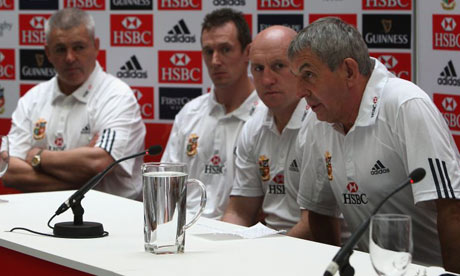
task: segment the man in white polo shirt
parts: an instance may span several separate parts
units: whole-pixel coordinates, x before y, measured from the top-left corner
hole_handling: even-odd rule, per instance
[[[236,141],[243,125],[256,110],[259,100],[247,71],[249,45],[251,41],[250,31],[242,13],[228,8],[214,10],[206,16],[202,25],[201,44],[204,61],[213,84],[211,92],[201,96],[187,103],[177,115],[163,156],[162,161],[187,163],[188,167],[189,177],[200,179],[207,187],[208,200],[202,216],[217,219],[221,217],[226,207],[234,176],[234,163],[233,152],[236,145]],[[188,190],[187,204],[189,209],[198,208],[200,200],[200,192],[192,186]]]
[[[63,9],[54,14],[46,23],[45,32],[46,38],[45,53],[57,72],[57,76],[34,87],[18,101],[18,105],[12,117],[12,127],[8,135],[10,139],[10,166],[3,180],[5,185],[27,192],[76,189],[115,160],[140,151],[144,148],[145,127],[142,121],[137,102],[132,91],[127,84],[104,72],[96,60],[99,48],[99,39],[94,36],[94,21],[88,13],[78,9]],[[96,188],[103,191],[134,199],[141,199],[142,185],[139,172],[142,158],[126,160],[116,167]]]
[[[295,30],[282,26],[272,26],[260,32],[252,42],[249,55],[251,72],[258,95],[265,105],[260,112],[253,116],[244,126],[238,142],[235,165],[236,169],[234,182],[228,207],[223,217],[223,221],[249,226],[255,224],[259,219],[259,211],[262,211],[267,226],[277,230],[286,230],[291,235],[305,238],[309,237],[308,227],[297,227],[304,232],[296,231],[294,227],[300,220],[300,209],[296,201],[298,186],[298,182],[293,183],[288,180],[287,174],[292,170],[296,174],[299,170],[295,157],[294,145],[301,123],[307,112],[305,100],[299,98],[296,94],[296,77],[291,73],[287,56],[287,49],[291,40],[296,34]]]
[[[305,140],[302,163],[298,201],[301,207],[309,210],[308,216],[313,237],[318,241],[329,242],[338,240],[335,217],[341,212],[352,232],[370,215],[371,211],[415,169],[421,167],[426,170],[426,177],[420,182],[407,187],[388,200],[380,209],[379,213],[398,213],[410,215],[412,219],[414,243],[413,261],[427,265],[443,265],[447,271],[460,272],[460,200],[460,186],[459,153],[444,119],[426,93],[412,83],[395,77],[378,60],[370,58],[363,38],[355,28],[337,18],[324,18],[313,23],[302,30],[290,45],[288,53],[291,60],[292,70],[298,77],[298,94],[306,99],[312,110],[305,121]],[[361,239],[360,249],[367,251],[369,238],[365,236]]]

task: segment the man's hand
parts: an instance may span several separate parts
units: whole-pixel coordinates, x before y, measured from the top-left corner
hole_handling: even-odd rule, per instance
[[[99,135],[97,132],[92,138],[90,142],[88,143],[87,147],[93,147],[95,146],[97,141],[99,137]]]

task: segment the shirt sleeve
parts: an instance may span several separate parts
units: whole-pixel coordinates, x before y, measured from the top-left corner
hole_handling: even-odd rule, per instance
[[[407,101],[401,105],[398,111],[398,115],[396,119],[396,131],[399,135],[400,150],[403,152],[409,172],[420,167],[425,169],[426,175],[422,181],[413,185],[412,187],[415,203],[444,198],[460,198],[460,186],[459,153],[449,129],[444,119],[432,101],[426,98],[416,98]]]
[[[251,118],[243,127],[242,131],[238,140],[235,161],[235,178],[232,189],[231,195],[238,196],[259,197],[264,195],[257,159],[254,152],[255,145],[258,141],[257,136],[259,135],[254,135],[254,126],[253,122],[255,118]]]
[[[334,217],[339,217],[340,211],[328,179],[326,169],[322,155],[319,150],[316,139],[317,136],[319,140],[321,136],[321,132],[315,124],[316,118],[313,112],[310,112],[301,128],[297,139],[305,139],[305,141],[299,143],[301,146],[303,142],[302,163],[300,169],[299,191],[297,201],[301,209],[306,209],[324,215]]]

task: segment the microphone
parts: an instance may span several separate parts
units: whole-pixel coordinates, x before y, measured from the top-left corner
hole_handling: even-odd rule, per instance
[[[91,222],[83,222],[83,216],[84,211],[81,205],[81,201],[86,193],[97,185],[114,166],[123,161],[145,155],[156,155],[162,152],[162,148],[160,145],[149,146],[148,150],[124,157],[115,161],[108,166],[104,171],[100,172],[93,177],[79,189],[74,193],[56,210],[55,215],[56,216],[61,214],[70,208],[72,208],[74,215],[74,222],[68,222],[56,223],[53,231],[55,235],[60,237],[81,238],[99,237],[104,236],[102,224]]]
[[[336,254],[331,262],[326,269],[324,276],[333,276],[339,269],[342,275],[342,276],[349,275],[354,275],[354,270],[351,266],[348,261],[350,256],[353,252],[353,248],[357,243],[367,229],[370,223],[371,217],[376,214],[383,204],[393,195],[401,190],[409,184],[413,184],[418,182],[424,178],[426,173],[424,168],[417,168],[409,174],[408,178],[407,178],[394,190],[385,197],[377,206],[372,212],[368,218],[363,222]]]

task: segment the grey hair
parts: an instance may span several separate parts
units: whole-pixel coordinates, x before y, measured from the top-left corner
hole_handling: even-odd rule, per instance
[[[76,8],[67,8],[58,11],[51,16],[45,23],[45,34],[46,42],[49,43],[51,30],[55,28],[64,30],[68,30],[79,26],[83,24],[86,28],[91,39],[94,40],[95,36],[95,23],[93,17],[88,13],[80,9]]]
[[[353,26],[346,23],[340,19],[335,17],[324,17],[312,23],[300,31],[290,44],[288,51],[288,56],[291,60],[305,49],[308,49],[322,61],[327,64],[330,70],[333,71],[342,63],[345,58],[352,58],[358,63],[359,71],[362,75],[368,76],[372,70],[372,65],[367,46],[359,32]]]

